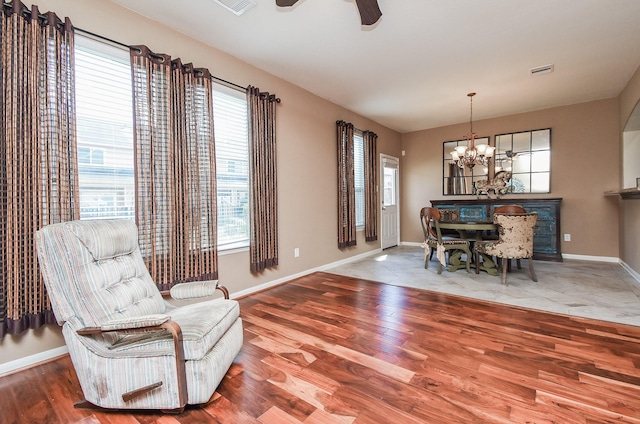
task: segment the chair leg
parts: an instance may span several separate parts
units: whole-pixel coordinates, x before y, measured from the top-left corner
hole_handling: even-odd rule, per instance
[[[511,262],[507,259],[505,260],[507,261],[506,264],[504,259],[503,258],[502,269],[502,284],[507,285],[506,279],[507,277],[507,267],[508,269],[507,263]]]
[[[480,256],[479,252],[476,251],[475,254],[475,273],[478,274],[479,274],[480,268]]]
[[[471,273],[470,265],[473,257],[471,252],[469,251],[471,250],[467,250],[466,253],[467,257],[466,258],[466,269],[468,273]]]
[[[517,261],[517,269],[521,269],[521,260],[519,258],[515,261]]]
[[[534,282],[538,282],[537,277],[534,270],[533,262],[533,258],[529,256],[528,260],[530,273],[531,273],[531,277]]]

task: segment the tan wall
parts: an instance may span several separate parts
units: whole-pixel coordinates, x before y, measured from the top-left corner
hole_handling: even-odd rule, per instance
[[[621,225],[620,238],[621,259],[637,273],[640,275],[640,199],[629,199],[627,200],[619,200],[620,206]],[[640,66],[619,97],[620,119],[620,133],[622,132],[634,108],[640,99]],[[623,162],[622,157],[619,161]]]
[[[253,85],[278,95],[282,100],[277,110],[279,225],[280,265],[259,275],[249,273],[248,252],[220,256],[219,279],[232,293],[241,291],[378,248],[380,243],[365,243],[363,233],[358,233],[358,246],[341,252],[337,247],[336,202],[336,120],[341,119],[353,123],[357,128],[372,130],[378,134],[378,152],[395,156],[400,155],[400,134],[335,105],[310,93],[223,53],[141,17],[106,0],[38,0],[38,4],[41,11],[53,10],[60,16],[69,16],[75,26],[126,44],[146,44],[154,51],[167,53],[182,58],[184,63],[193,62],[195,66],[209,68],[213,75],[243,86]],[[0,341],[0,364],[42,351],[58,347],[64,343],[56,327],[43,330],[47,337],[35,337],[32,332],[16,337],[6,337]],[[295,259],[293,253],[295,247],[300,248],[300,257]]]
[[[526,197],[563,197],[561,212],[561,232],[571,234],[571,242],[562,242],[562,253],[569,254],[619,258],[618,234],[610,229],[618,229],[618,207],[616,199],[604,196],[603,192],[619,187],[620,169],[620,150],[618,122],[618,104],[615,98],[474,122],[474,131],[481,137],[494,135],[505,133],[552,127],[552,160],[551,193],[543,195],[531,195]],[[443,141],[460,139],[468,130],[468,123],[403,134],[402,147],[406,154],[401,159],[402,214],[401,240],[408,242],[421,242],[422,234],[418,215],[421,207],[430,205],[429,200],[436,199],[476,198],[472,196],[442,196]],[[508,195],[503,198],[518,200],[519,195]]]

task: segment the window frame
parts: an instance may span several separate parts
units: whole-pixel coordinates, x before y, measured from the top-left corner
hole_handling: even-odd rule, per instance
[[[76,121],[79,192],[81,214],[80,219],[108,219],[121,218],[135,220],[135,198],[133,112],[131,89],[131,76],[129,52],[122,47],[88,35],[76,34],[74,50],[75,62]],[[111,69],[110,78],[103,78],[104,69]],[[99,151],[101,155],[101,163],[96,163],[94,156]]]
[[[217,245],[219,253],[223,252],[230,253],[249,249],[250,238],[249,193],[249,147],[248,124],[248,114],[246,94],[245,92],[214,81],[212,85],[213,91],[214,124],[216,156],[216,189],[217,223],[216,227],[218,236]],[[221,218],[223,219],[221,211],[221,203],[220,194],[222,185],[222,190],[226,190],[230,189],[235,191],[232,197],[241,196],[237,183],[235,186],[220,184],[224,179],[219,177],[224,168],[228,171],[233,166],[230,178],[234,175],[239,176],[244,168],[246,171],[243,178],[247,180],[242,188],[246,191],[246,204],[240,206],[236,205],[235,207],[245,208],[244,219],[243,224],[246,230],[246,237],[230,242],[221,242],[220,235],[223,230],[220,225]],[[246,144],[246,156],[241,159],[235,158],[230,155],[227,157],[221,155],[222,149],[222,137],[219,132],[223,125],[218,121],[216,123],[216,108],[217,106],[216,97],[221,95],[232,97],[243,103],[243,107],[239,109],[244,111],[244,121],[245,125],[242,130],[244,133],[243,137]],[[235,128],[233,132],[238,131],[240,128]],[[236,149],[234,153],[240,153]],[[225,163],[221,162],[224,160],[228,161]]]
[[[221,95],[234,97],[242,103],[236,112],[243,111],[244,117],[239,119],[244,123],[244,138],[246,142],[246,155],[239,160],[231,160],[234,169],[242,168],[241,162],[245,162],[246,175],[243,188],[246,192],[246,201],[243,225],[246,229],[246,237],[232,242],[226,242],[220,243],[220,235],[225,231],[220,225],[221,218],[220,203],[221,180],[218,173],[224,166],[225,155],[219,153],[223,143],[214,137],[216,156],[216,209],[217,219],[216,228],[218,252],[222,254],[248,249],[250,241],[249,226],[249,187],[248,114],[246,102],[246,93],[238,88],[233,88],[212,80],[214,111],[214,133],[227,125],[219,121],[215,109]],[[85,174],[85,180],[80,183],[81,210],[86,209],[84,216],[81,212],[81,219],[108,218],[124,218],[134,220],[136,215],[135,202],[135,180],[131,181],[131,189],[132,207],[123,209],[121,214],[100,216],[97,210],[92,212],[97,206],[90,204],[84,199],[105,192],[101,197],[108,196],[111,191],[114,197],[124,189],[121,183],[109,185],[115,181],[111,178],[102,176],[102,181],[94,179],[88,181]],[[107,60],[111,60],[120,66],[126,63],[127,87],[131,86],[131,76],[129,51],[124,47],[90,35],[76,34],[76,62],[78,49],[82,50],[81,59],[82,64],[82,54],[91,54]],[[84,116],[79,119],[77,154],[80,160],[80,153],[84,152],[83,158],[88,158],[88,161],[79,162],[79,167],[101,167],[109,170],[109,149],[113,147],[113,143],[107,142],[102,144],[80,141],[80,137],[87,137],[89,124],[83,122]],[[126,171],[113,169],[115,179],[119,174],[130,172],[133,180],[133,170],[135,165],[133,157],[134,141],[132,96],[129,91],[131,125],[129,132],[131,151],[127,147],[124,151],[132,158],[130,166],[126,167]],[[101,150],[103,164],[94,163],[94,153]],[[223,182],[222,190],[229,190]],[[122,57],[113,53],[122,51]],[[96,139],[103,140],[101,136],[92,136]],[[107,211],[114,207],[106,205]],[[117,154],[123,151],[115,149]],[[82,109],[82,105],[86,98],[80,102]],[[85,107],[84,111],[92,112]],[[76,65],[76,78],[78,69]],[[91,188],[90,192],[85,190]]]
[[[356,213],[356,231],[364,231],[365,225],[365,202],[364,157],[364,138],[362,130],[354,130],[354,150],[353,154],[354,162],[353,166],[354,170],[354,189]]]

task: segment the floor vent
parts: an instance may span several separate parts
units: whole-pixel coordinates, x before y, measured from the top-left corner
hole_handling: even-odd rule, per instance
[[[255,1],[251,0],[213,0],[214,2],[219,4],[235,14],[239,16],[256,5]]]
[[[530,75],[534,76],[537,75],[552,73],[554,71],[554,67],[553,63],[548,65],[541,66],[539,67],[531,68],[530,71]]]

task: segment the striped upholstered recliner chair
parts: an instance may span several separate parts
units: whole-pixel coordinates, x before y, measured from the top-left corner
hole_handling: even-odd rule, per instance
[[[240,350],[244,338],[237,300],[228,300],[228,292],[215,281],[178,284],[171,291],[172,297],[182,299],[213,295],[217,288],[222,290],[225,298],[207,300],[176,307],[166,302],[152,280],[139,250],[137,226],[129,220],[94,220],[68,222],[44,227],[35,234],[40,266],[56,318],[60,325],[85,398],[75,406],[122,409],[156,409],[179,412],[188,404],[199,404],[208,402]]]

